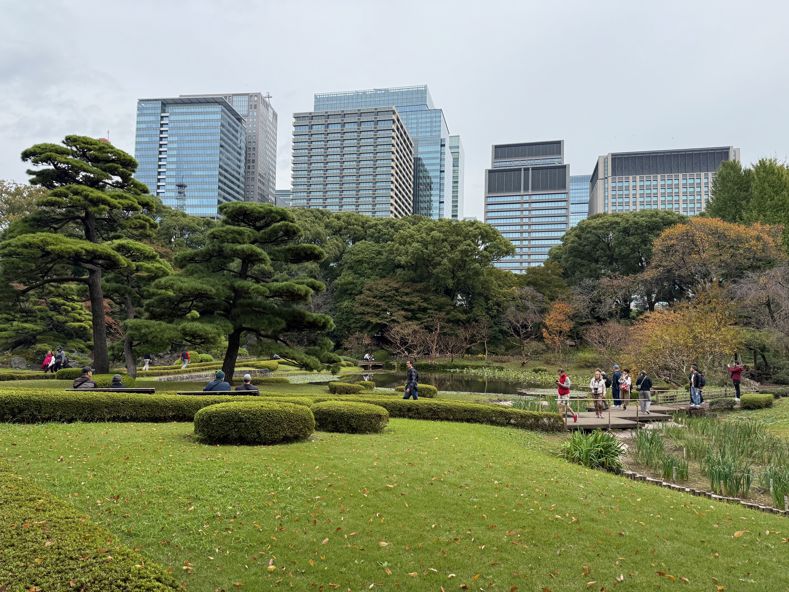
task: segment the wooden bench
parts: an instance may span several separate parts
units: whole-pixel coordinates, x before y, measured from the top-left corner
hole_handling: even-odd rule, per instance
[[[249,390],[241,391],[231,390],[229,391],[176,391],[177,395],[193,396],[204,395],[219,395],[242,396],[259,396],[259,390]]]
[[[122,388],[100,387],[84,389],[64,389],[68,392],[110,392],[127,393],[150,394],[155,394],[155,388],[144,388],[126,387]]]

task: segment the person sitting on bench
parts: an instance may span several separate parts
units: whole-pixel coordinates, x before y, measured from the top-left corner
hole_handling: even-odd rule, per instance
[[[243,383],[237,386],[235,390],[238,391],[251,391],[258,392],[258,387],[252,384],[252,376],[248,373],[243,376]]]
[[[72,385],[72,389],[81,390],[95,389],[97,386],[93,378],[93,369],[89,366],[82,367],[82,375],[74,380]]]
[[[215,379],[207,384],[203,389],[203,391],[226,392],[231,390],[231,387],[229,383],[224,381],[225,375],[222,370],[217,370],[215,374]]]
[[[122,378],[120,374],[115,374],[112,378],[111,384],[110,387],[113,388],[125,388],[125,386],[122,381]]]

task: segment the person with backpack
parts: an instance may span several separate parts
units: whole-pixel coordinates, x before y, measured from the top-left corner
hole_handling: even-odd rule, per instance
[[[594,405],[595,413],[597,418],[603,418],[603,404],[606,392],[606,381],[601,370],[600,369],[596,369],[593,377],[590,382],[589,386],[592,393],[592,397],[594,401]]]
[[[703,396],[702,391],[706,383],[705,377],[696,364],[692,364],[691,368],[691,372],[689,376],[690,388],[690,395],[691,401],[690,408],[701,408],[703,401]]]
[[[578,416],[572,409],[570,405],[570,392],[571,382],[564,369],[559,368],[558,372],[559,376],[556,382],[558,395],[557,403],[562,417],[566,418],[568,411],[572,414],[574,423],[577,423]]]
[[[630,399],[632,380],[629,373],[629,369],[623,369],[623,370],[619,379],[619,385],[621,402],[623,410],[626,410]]]
[[[652,382],[646,372],[642,370],[639,374],[636,383],[639,394],[640,410],[646,414],[650,414],[651,398]]]
[[[741,394],[741,384],[742,374],[745,369],[744,365],[739,360],[735,351],[735,359],[733,364],[727,364],[727,371],[734,386],[735,394],[735,401],[739,402]]]
[[[620,381],[622,374],[620,370],[620,366],[617,364],[613,364],[613,373],[610,380],[610,385],[614,409],[621,409],[620,386]]]

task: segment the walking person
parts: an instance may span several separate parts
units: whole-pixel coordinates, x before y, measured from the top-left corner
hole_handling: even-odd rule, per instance
[[[619,379],[619,386],[622,409],[626,411],[630,399],[632,380],[630,376],[629,369],[625,368],[622,372]]]
[[[640,410],[646,414],[650,414],[651,398],[652,382],[646,372],[642,370],[639,374],[636,382],[636,386],[639,392]]]
[[[41,368],[44,373],[48,372],[53,361],[53,353],[50,349],[46,354],[41,364]]]
[[[735,354],[735,359],[733,364],[727,364],[727,371],[734,386],[735,396],[735,401],[739,403],[741,394],[741,382],[742,374],[745,369],[744,365],[739,361],[736,351]]]
[[[414,401],[418,399],[418,373],[413,364],[412,360],[407,360],[407,373],[405,390],[403,399],[408,399],[413,397]]]
[[[151,360],[152,362],[152,355],[148,353],[145,353],[143,357],[144,364],[142,370],[145,371],[149,371]]]
[[[592,393],[592,397],[594,401],[594,405],[595,413],[597,418],[603,418],[603,403],[606,391],[606,386],[605,379],[601,370],[600,369],[596,369],[593,377],[590,382],[589,386]]]
[[[613,364],[613,372],[611,378],[611,392],[613,401],[613,405],[615,409],[620,409],[622,405],[621,406],[620,387],[620,381],[622,374],[619,364]]]
[[[689,376],[690,388],[690,395],[691,401],[690,408],[701,408],[703,401],[703,395],[702,390],[706,383],[703,373],[698,368],[697,364],[692,364],[691,368],[691,372]]]
[[[62,347],[59,346],[55,354],[54,359],[55,361],[52,367],[52,372],[54,373],[63,368],[65,364],[66,357]]]
[[[181,354],[180,358],[182,363],[181,370],[186,369],[190,361],[190,354],[185,348],[181,353]]]
[[[562,417],[566,418],[568,411],[572,414],[574,423],[577,423],[578,415],[575,413],[570,405],[570,393],[571,381],[564,369],[559,368],[558,372],[559,376],[556,382],[558,395],[557,403]]]

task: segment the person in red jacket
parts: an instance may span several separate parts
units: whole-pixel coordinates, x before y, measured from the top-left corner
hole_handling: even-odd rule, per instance
[[[727,370],[734,385],[735,395],[735,400],[739,402],[741,393],[741,383],[742,373],[746,368],[737,360],[737,356],[735,354],[735,363],[727,365]]]
[[[570,390],[571,382],[564,369],[558,369],[559,377],[556,382],[558,394],[558,398],[557,401],[560,412],[564,418],[567,416],[568,410],[573,416],[573,421],[577,423],[578,416],[572,409],[570,405]]]

